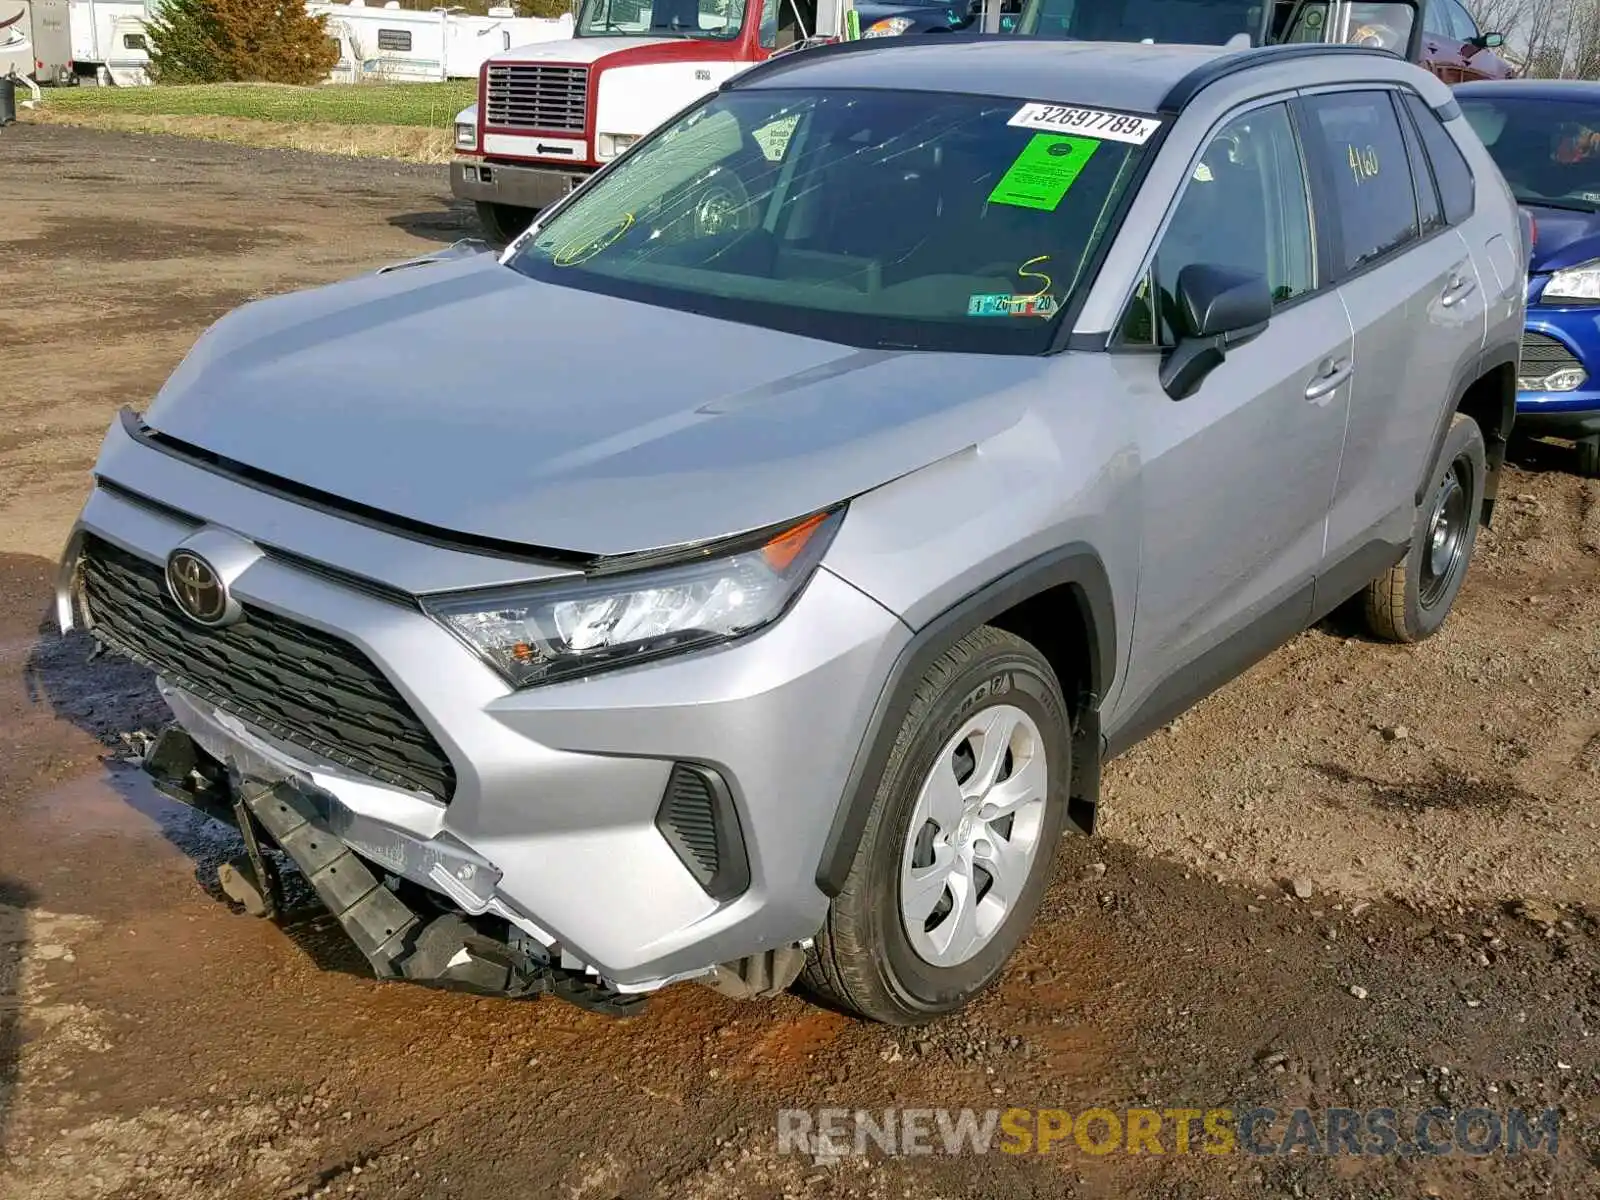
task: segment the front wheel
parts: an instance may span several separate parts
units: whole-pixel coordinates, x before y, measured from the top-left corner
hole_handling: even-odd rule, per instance
[[[1473,419],[1457,412],[1446,435],[1435,474],[1417,514],[1411,547],[1403,560],[1368,585],[1361,600],[1365,623],[1372,634],[1382,640],[1404,643],[1417,642],[1435,633],[1445,620],[1462,585],[1474,550],[1487,477],[1485,445],[1480,429]]]
[[[475,204],[479,224],[487,239],[493,244],[503,246],[508,244],[527,229],[538,214],[536,209],[478,200]]]
[[[1040,905],[1063,824],[1071,763],[1071,722],[1056,676],[1045,658],[1029,643],[996,628],[982,627],[969,634],[931,666],[917,688],[876,790],[867,824],[846,879],[809,954],[804,983],[814,994],[868,1018],[894,1024],[917,1024],[960,1008],[992,984],[1024,937]]]

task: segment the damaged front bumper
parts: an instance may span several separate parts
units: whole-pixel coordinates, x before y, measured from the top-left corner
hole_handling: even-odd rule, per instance
[[[353,812],[332,794],[300,780],[246,775],[237,768],[240,757],[259,766],[263,760],[246,747],[227,764],[184,729],[170,728],[148,749],[142,766],[160,792],[238,829],[246,844],[248,862],[227,868],[248,873],[248,885],[260,890],[260,916],[282,912],[282,893],[267,849],[278,849],[292,862],[380,977],[481,994],[517,998],[551,994],[596,1011],[625,1016],[643,1007],[645,988],[627,992],[604,984],[592,970],[559,965],[560,947],[531,935],[491,892],[500,872],[446,833],[426,841]],[[177,709],[185,700],[165,689]]]

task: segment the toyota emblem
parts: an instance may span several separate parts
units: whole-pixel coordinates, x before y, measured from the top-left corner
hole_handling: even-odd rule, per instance
[[[182,612],[198,624],[212,626],[226,624],[232,607],[226,584],[209,562],[192,551],[178,550],[168,558],[166,576],[169,593]]]

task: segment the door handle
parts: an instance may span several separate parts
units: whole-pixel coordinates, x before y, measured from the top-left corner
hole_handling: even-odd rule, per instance
[[[1446,307],[1451,307],[1467,297],[1476,288],[1476,282],[1472,277],[1453,272],[1441,296],[1441,304]]]
[[[1319,401],[1330,395],[1352,376],[1354,368],[1353,360],[1348,358],[1328,358],[1319,365],[1318,372],[1305,387],[1306,400]]]

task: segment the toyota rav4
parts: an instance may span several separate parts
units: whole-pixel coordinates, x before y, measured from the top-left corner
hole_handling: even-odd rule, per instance
[[[1379,639],[1416,642],[1441,628],[1491,507],[1514,406],[1528,248],[1509,190],[1441,81],[1390,54],[1357,48],[1098,45],[957,36],[857,42],[776,60],[733,78],[556,204],[502,254],[466,253],[248,305],[210,329],[143,413],[123,412],[110,429],[62,571],[59,619],[154,667],[177,721],[145,762],[167,792],[238,824],[246,852],[226,870],[228,893],[257,913],[280,906],[279,865],[291,859],[381,976],[504,995],[551,993],[619,1013],[668,982],[693,978],[748,997],[803,983],[826,1000],[884,1022],[919,1022],[960,1007],[996,978],[1035,918],[1062,831],[1093,829],[1103,763],[1347,600]]]

